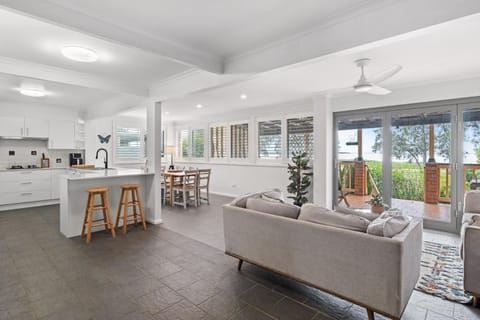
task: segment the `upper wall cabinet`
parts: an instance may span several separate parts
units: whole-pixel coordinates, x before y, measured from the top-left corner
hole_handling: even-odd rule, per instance
[[[49,124],[48,120],[38,119],[19,117],[0,117],[0,136],[17,137],[44,138],[48,138],[49,128]]]
[[[76,149],[75,140],[75,122],[68,120],[60,120],[50,122],[49,139],[49,149]]]
[[[22,117],[0,117],[0,136],[9,137],[22,137],[24,133],[24,118]]]
[[[25,136],[27,137],[44,138],[48,138],[49,136],[49,121],[45,119],[30,118],[26,117],[28,118],[25,118]]]

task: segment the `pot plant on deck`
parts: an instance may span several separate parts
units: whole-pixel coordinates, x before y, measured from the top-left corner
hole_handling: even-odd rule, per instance
[[[373,195],[371,199],[365,203],[368,203],[371,207],[371,212],[374,213],[379,214],[383,213],[388,206],[383,202],[383,198],[381,194],[379,193],[374,195]]]
[[[288,197],[293,199],[293,205],[301,206],[305,203],[309,201],[306,196],[308,193],[309,189],[308,189],[311,184],[311,178],[310,178],[313,174],[311,171],[312,167],[308,165],[310,160],[306,152],[301,153],[297,155],[294,151],[292,154],[292,159],[293,165],[288,163],[288,168],[290,184],[287,187],[287,191],[293,195]]]

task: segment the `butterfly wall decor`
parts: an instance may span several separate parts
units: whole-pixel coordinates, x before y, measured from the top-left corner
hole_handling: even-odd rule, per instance
[[[111,137],[111,135],[101,136],[103,135],[98,134],[97,137],[98,137],[101,144],[108,144]]]

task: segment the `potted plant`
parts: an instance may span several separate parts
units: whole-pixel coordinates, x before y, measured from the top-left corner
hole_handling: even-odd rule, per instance
[[[308,189],[311,184],[311,178],[310,178],[313,174],[311,171],[312,168],[308,165],[310,160],[308,159],[306,151],[300,154],[296,154],[295,151],[292,155],[292,160],[293,164],[288,164],[289,179],[290,183],[287,187],[287,190],[292,196],[287,197],[293,199],[293,205],[301,206],[308,201],[306,196],[308,193]]]
[[[374,213],[379,214],[383,213],[388,206],[383,202],[383,198],[381,194],[379,193],[372,196],[372,198],[368,201],[367,202],[370,206],[371,204],[371,212]]]

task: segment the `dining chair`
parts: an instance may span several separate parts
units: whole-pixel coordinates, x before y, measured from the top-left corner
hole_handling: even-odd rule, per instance
[[[173,188],[174,195],[173,200],[174,198],[173,205],[182,205],[186,209],[188,201],[192,200],[196,208],[198,205],[198,197],[197,199],[198,191],[198,177],[199,175],[197,170],[186,170],[183,179],[180,183],[174,183]]]
[[[199,203],[201,203],[201,200],[206,200],[209,205],[209,186],[211,171],[211,169],[201,169],[197,171],[199,172],[198,176],[198,195],[197,195]],[[201,191],[202,189],[206,191],[206,198],[202,198],[201,195]]]
[[[161,182],[162,200],[163,205],[166,205],[167,200],[167,198],[169,202],[170,196],[170,180],[168,176],[162,173],[162,177],[163,181]]]

